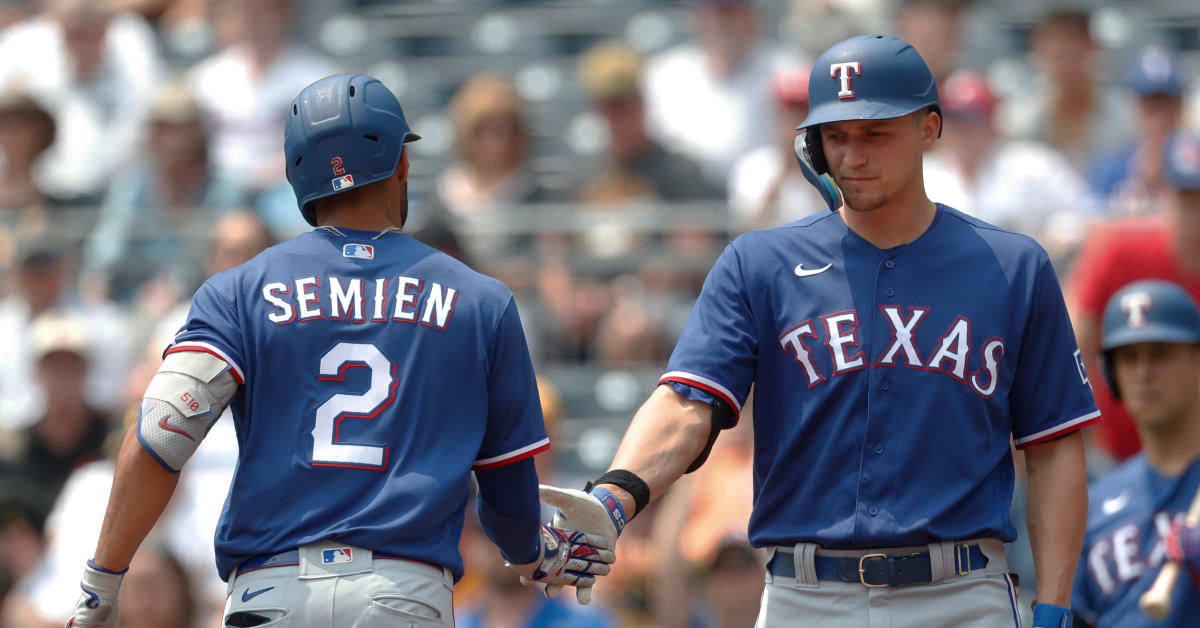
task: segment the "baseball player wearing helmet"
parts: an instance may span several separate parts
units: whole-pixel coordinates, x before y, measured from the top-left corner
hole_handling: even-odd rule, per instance
[[[478,478],[480,523],[524,581],[585,585],[607,570],[613,556],[583,535],[540,524],[536,473],[531,456],[548,447],[532,366],[512,295],[504,286],[400,232],[406,218],[407,143],[416,140],[394,95],[380,81],[364,75],[335,75],[306,86],[289,107],[285,130],[287,172],[305,219],[318,228],[267,250],[246,264],[212,277],[197,291],[186,323],[167,350],[123,445],[98,547],[84,574],[71,626],[116,626],[120,576],[173,493],[178,472],[225,407],[231,408],[239,443],[238,464],[216,533],[217,566],[230,591],[223,622],[227,626],[370,627],[392,625],[453,626],[452,589],[463,570],[458,548],[472,469]]]
[[[1142,439],[1143,451],[1093,485],[1082,554],[1080,558],[1071,603],[1080,622],[1090,626],[1184,626],[1200,617],[1200,591],[1181,583],[1173,589],[1170,615],[1161,622],[1149,619],[1139,608],[1139,599],[1152,585],[1167,557],[1187,564],[1200,583],[1200,529],[1182,525],[1185,514],[1200,485],[1200,312],[1190,296],[1177,284],[1159,280],[1144,280],[1129,284],[1115,293],[1104,308],[1101,346],[1104,369],[1112,391],[1131,413]]]
[[[748,530],[752,544],[772,550],[757,626],[1017,626],[1017,597],[1002,545],[1017,535],[1008,515],[1015,477],[1010,441],[1025,452],[1029,489],[1029,528],[1037,570],[1036,626],[1058,626],[1069,619],[1069,597],[1087,509],[1081,427],[1098,419],[1055,274],[1044,251],[1031,238],[1009,233],[925,198],[920,158],[938,139],[941,121],[936,81],[914,48],[893,36],[870,35],[839,42],[818,58],[809,81],[811,108],[797,143],[806,168],[834,211],[739,237],[725,250],[709,274],[658,387],[635,416],[609,470],[586,492],[542,487],[562,505],[554,521],[613,539],[624,522],[702,460],[718,429],[731,426],[754,387],[755,503]]]

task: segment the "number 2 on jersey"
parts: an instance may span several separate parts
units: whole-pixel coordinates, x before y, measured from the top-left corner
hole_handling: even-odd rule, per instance
[[[317,408],[315,425],[311,433],[314,441],[312,457],[312,465],[369,469],[381,471],[387,467],[388,447],[382,444],[351,444],[339,442],[340,427],[344,419],[374,419],[394,401],[398,381],[395,367],[377,347],[371,344],[340,342],[321,358],[318,380],[328,382],[342,382],[348,368],[365,366],[370,372],[370,385],[366,392],[359,394],[335,394]]]

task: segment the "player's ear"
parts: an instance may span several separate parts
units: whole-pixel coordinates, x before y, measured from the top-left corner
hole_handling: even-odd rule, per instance
[[[400,162],[397,167],[397,171],[394,175],[399,183],[407,181],[409,170],[409,164],[407,156],[407,148],[403,147],[401,155]]]
[[[939,112],[933,109],[929,109],[924,112],[921,121],[920,128],[922,137],[921,146],[923,151],[928,150],[932,147],[941,134],[942,124],[942,118]]]

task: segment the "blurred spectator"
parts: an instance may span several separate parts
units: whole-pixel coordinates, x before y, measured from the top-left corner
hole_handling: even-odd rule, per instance
[[[9,85],[20,80],[48,107],[57,124],[56,140],[46,157],[45,164],[34,173],[42,190],[56,197],[90,202],[103,190],[109,177],[132,158],[139,145],[148,104],[162,72],[152,31],[140,16],[130,13],[111,14],[105,2],[90,0],[46,0],[44,13],[7,29],[0,38],[0,84]]]
[[[656,572],[651,593],[657,624],[665,628],[753,626],[762,591],[765,556],[749,547],[747,530],[753,502],[752,462],[753,446],[753,397],[752,393],[736,427],[723,433],[714,445],[709,458],[702,467],[673,487],[663,499],[653,533],[660,554],[654,558]],[[681,564],[692,568],[687,579],[679,577]]]
[[[180,83],[163,87],[152,105],[150,133],[146,143],[146,158],[115,180],[102,205],[99,220],[88,241],[85,268],[108,282],[109,293],[121,301],[128,301],[141,284],[156,276],[166,276],[184,286],[197,285],[202,278],[199,271],[205,245],[196,235],[205,232],[216,217],[241,203],[245,198],[239,187],[211,169],[208,160],[208,145],[197,102],[188,88]]]
[[[638,53],[623,43],[611,42],[594,47],[582,56],[579,63],[580,81],[594,108],[604,120],[609,132],[609,149],[606,166],[590,175],[580,188],[580,200],[604,203],[634,198],[680,201],[718,198],[718,190],[713,186],[706,185],[696,164],[686,158],[667,151],[649,135],[645,125],[645,107],[641,88],[642,60]]]
[[[57,205],[57,201],[49,197],[39,186],[35,179],[34,173],[43,163],[40,158],[53,143],[55,136],[55,122],[45,107],[20,84],[10,84],[9,88],[0,96],[0,148],[3,152],[3,168],[0,174],[0,214],[16,214],[21,210],[41,211],[47,206]],[[10,222],[6,215],[3,222]]]
[[[484,258],[511,255],[515,243],[498,232],[511,212],[505,212],[520,204],[548,200],[548,192],[537,181],[527,167],[530,139],[523,105],[518,94],[508,81],[492,74],[480,74],[468,80],[453,97],[448,109],[454,128],[455,162],[446,169],[438,180],[435,216],[441,211],[454,227],[467,226],[465,242],[469,255]]]
[[[121,610],[121,628],[193,628],[195,624],[196,608],[190,579],[180,563],[167,548],[148,544],[134,556],[123,582],[118,603]]]
[[[960,53],[960,37],[963,31],[962,16],[962,6],[965,0],[901,0],[895,19],[896,36],[912,45],[926,62],[940,86],[958,66],[956,56]]]
[[[976,72],[964,71],[952,75],[941,87],[944,131],[937,150],[925,159],[925,185],[929,198],[1001,227],[1036,237],[1057,258],[1076,247],[1083,236],[1083,219],[1096,211],[1096,204],[1085,181],[1060,154],[1039,142],[1001,139],[994,121],[997,99],[985,76]]]
[[[1161,215],[1128,218],[1098,226],[1088,236],[1067,290],[1074,328],[1098,406],[1104,417],[1096,429],[1095,441],[1120,461],[1140,450],[1140,442],[1134,424],[1123,406],[1113,398],[1106,380],[1099,373],[1100,316],[1107,301],[1120,287],[1139,279],[1165,279],[1179,284],[1200,301],[1200,135],[1182,131],[1174,134],[1167,142],[1163,158],[1169,191]]]
[[[70,290],[70,268],[60,245],[46,241],[33,241],[21,255],[16,272],[16,290],[0,302],[0,337],[8,339],[4,351],[0,353],[0,428],[17,429],[30,424],[44,411],[46,401],[35,381],[36,363],[30,332],[31,322],[45,312],[56,309],[81,321],[91,342],[89,357],[90,368],[87,383],[87,401],[94,407],[107,412],[115,410],[120,398],[120,383],[127,372],[130,347],[127,327],[120,312],[106,301],[76,299]]]
[[[757,9],[753,0],[691,0],[690,22],[695,40],[664,52],[652,58],[647,65],[645,75],[647,121],[651,134],[662,141],[665,146],[698,162],[713,185],[724,186],[734,164],[743,155],[757,147],[773,143],[775,111],[769,88],[771,77],[783,70],[800,65],[796,58],[760,36]]]
[[[272,236],[258,216],[246,210],[235,210],[224,214],[206,228],[209,238],[205,241],[196,243],[207,247],[202,255],[203,271],[195,283],[182,285],[170,277],[161,277],[144,288],[137,299],[138,315],[155,323],[155,336],[163,340],[156,353],[157,358],[161,359],[161,351],[182,326],[191,304],[191,295],[203,280],[225,270],[233,268],[250,260],[260,252],[273,244]],[[144,386],[134,391],[129,401],[134,404],[140,399]]]
[[[1137,140],[1113,153],[1098,156],[1092,163],[1088,174],[1092,187],[1100,197],[1106,199],[1112,209],[1122,214],[1143,214],[1158,211],[1161,207],[1166,189],[1163,158],[1166,139],[1181,125],[1185,84],[1178,58],[1168,50],[1158,47],[1151,47],[1140,52],[1132,65],[1129,75],[1129,86],[1138,97]]]
[[[294,27],[293,0],[215,0],[219,29],[227,45],[222,51],[199,63],[191,72],[190,79],[209,124],[212,144],[209,158],[218,174],[255,192],[260,192],[284,180],[282,137],[285,111],[293,98],[305,85],[337,71],[334,62],[313,50],[293,41]]]
[[[1006,102],[1005,127],[1008,134],[1044,142],[1065,156],[1077,172],[1083,172],[1091,158],[1097,154],[1113,150],[1130,143],[1135,126],[1131,103],[1118,91],[1104,86],[1099,80],[1097,48],[1089,29],[1089,14],[1077,11],[1055,11],[1048,14],[1035,28],[1032,39],[1032,60],[1037,74],[1034,84],[1022,90],[1022,96]]]
[[[729,205],[739,228],[745,230],[776,226],[824,209],[825,205],[818,193],[802,174],[795,153],[795,141],[798,134],[794,127],[807,117],[809,69],[797,69],[778,74],[772,80],[772,92],[777,106],[776,125],[776,138],[772,145],[760,147],[741,158],[734,167],[728,185]]]
[[[110,429],[110,420],[106,414],[89,407],[85,395],[85,386],[91,350],[85,322],[75,317],[54,312],[46,312],[35,320],[29,331],[38,382],[46,400],[45,410],[35,423],[16,432],[0,433],[0,474],[24,478],[28,490],[51,498],[57,494],[73,470],[89,462],[102,458],[104,441]]]

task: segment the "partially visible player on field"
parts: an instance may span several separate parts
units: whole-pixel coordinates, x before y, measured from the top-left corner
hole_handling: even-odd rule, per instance
[[[1151,620],[1138,609],[1138,599],[1152,586],[1166,558],[1184,559],[1200,586],[1200,528],[1178,527],[1200,484],[1200,313],[1191,297],[1174,283],[1149,279],[1125,286],[1108,301],[1104,311],[1102,348],[1105,374],[1114,393],[1133,416],[1144,450],[1092,486],[1086,534],[1071,600],[1078,619],[1090,626],[1183,626],[1200,616],[1200,591],[1190,582],[1179,581],[1173,592],[1171,614],[1164,625]],[[1177,532],[1174,553],[1164,541],[1174,523]]]
[[[1200,135],[1184,130],[1172,135],[1166,144],[1163,160],[1168,188],[1161,214],[1124,219],[1098,226],[1089,234],[1077,259],[1068,289],[1070,307],[1079,345],[1089,369],[1097,368],[1101,313],[1107,301],[1122,286],[1141,279],[1163,279],[1179,284],[1195,299],[1200,300]],[[1124,407],[1116,403],[1102,378],[1095,378],[1093,382],[1097,404],[1104,416],[1094,435],[1098,444],[1119,459],[1127,458],[1139,451],[1138,434]]]
[[[586,586],[614,560],[578,535],[540,523],[533,455],[548,447],[530,358],[511,291],[401,232],[407,216],[407,143],[420,138],[410,130],[396,97],[376,79],[362,75],[334,75],[307,86],[286,110],[285,146],[287,173],[306,221],[317,228],[212,277],[197,291],[187,320],[167,350],[122,446],[97,550],[85,569],[71,627],[116,627],[118,590],[135,551],[162,514],[178,483],[178,473],[227,405],[232,411],[240,455],[216,535],[217,570],[229,586],[223,625],[241,627],[286,621],[293,628],[364,628],[391,624],[400,616],[420,625],[453,626],[452,592],[463,566],[457,548],[472,469],[479,480],[479,513],[485,531],[524,580]]]

